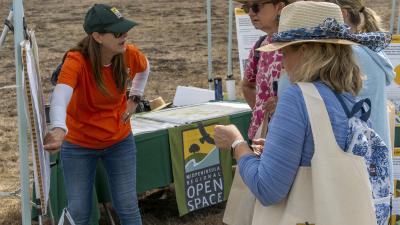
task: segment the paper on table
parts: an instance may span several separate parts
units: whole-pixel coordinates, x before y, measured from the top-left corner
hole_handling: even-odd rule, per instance
[[[210,102],[197,105],[182,107],[173,108],[164,110],[151,112],[139,115],[137,117],[149,119],[159,121],[171,123],[180,125],[200,121],[231,115],[236,113],[247,112],[251,110],[248,105],[244,103],[228,102]]]
[[[135,116],[131,118],[132,131],[133,135],[137,135],[145,133],[147,133],[155,131],[167,129],[172,127],[176,126],[176,124],[172,124],[167,122],[163,122],[146,119]]]

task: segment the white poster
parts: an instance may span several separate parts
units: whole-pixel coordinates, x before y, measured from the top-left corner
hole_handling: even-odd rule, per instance
[[[246,66],[250,50],[261,36],[266,35],[266,33],[260,30],[255,29],[251,22],[250,17],[240,8],[235,8],[236,28],[238,44],[239,57],[240,63],[241,78],[243,79],[245,66]]]
[[[397,132],[399,132],[400,124],[400,35],[393,35],[392,43],[384,50],[393,65],[395,69],[396,75],[394,81],[386,90],[387,95],[390,100],[394,103],[395,109],[395,125],[396,129],[395,133],[395,137],[398,136]],[[395,144],[393,152],[393,175],[394,175],[393,206],[391,224],[400,224],[400,161],[400,140],[397,138],[395,138]]]
[[[49,153],[44,150],[43,145],[43,140],[46,130],[46,126],[44,106],[44,101],[41,80],[39,73],[38,55],[37,53],[38,49],[33,31],[30,31],[31,41],[24,41],[21,45],[24,74],[23,78],[23,87],[26,94],[25,99],[25,108],[27,109],[27,113],[26,113],[30,130],[30,145],[32,152],[32,157],[34,173],[34,181],[36,198],[40,199],[41,215],[47,215],[47,205],[49,197],[50,183],[50,162]]]
[[[394,100],[400,99],[400,35],[393,35],[392,43],[387,47],[384,51],[390,60],[394,67],[395,68],[396,76],[393,83],[386,89],[387,95],[389,99]]]

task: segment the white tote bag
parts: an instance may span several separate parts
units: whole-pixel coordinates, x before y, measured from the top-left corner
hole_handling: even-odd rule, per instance
[[[253,216],[253,212],[256,201],[255,196],[251,192],[243,181],[240,175],[238,166],[236,166],[235,173],[230,192],[224,214],[223,221],[225,224],[232,225],[251,225]],[[267,130],[269,115],[269,113],[265,112],[264,119],[256,133],[254,138],[265,138]]]
[[[236,169],[229,196],[228,199],[225,210],[223,220],[224,223],[230,225],[250,225],[252,221],[254,205],[255,205],[256,199],[247,186],[243,181],[240,175],[238,166],[236,166]]]
[[[300,167],[290,192],[285,200],[278,204],[266,207],[262,206],[257,200],[254,210],[252,225],[293,225],[300,224],[333,225],[377,225],[373,204],[371,186],[369,180],[366,166],[362,157],[356,156],[350,153],[345,152],[337,145],[328,114],[324,103],[315,86],[311,83],[298,83],[303,93],[313,133],[313,137],[315,146],[314,153],[311,163],[311,167]]]

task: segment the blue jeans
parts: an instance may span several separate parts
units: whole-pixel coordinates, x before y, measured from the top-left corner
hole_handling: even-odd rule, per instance
[[[111,146],[101,150],[90,149],[64,141],[61,147],[61,159],[68,202],[68,209],[76,225],[85,225],[89,223],[91,211],[93,185],[96,171],[97,160],[101,159],[107,173],[113,204],[122,225],[142,225],[137,199],[136,186],[136,147],[132,133],[127,138]]]

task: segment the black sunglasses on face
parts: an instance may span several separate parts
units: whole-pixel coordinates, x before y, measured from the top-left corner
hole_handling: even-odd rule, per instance
[[[128,32],[121,33],[107,32],[102,33],[104,32],[100,33],[100,34],[104,34],[108,33],[113,34],[114,37],[118,39],[119,38],[125,34],[126,33]]]
[[[126,32],[122,33],[111,33],[113,34],[115,38],[119,38],[125,34]]]
[[[243,4],[241,8],[245,13],[249,13],[250,12],[250,8],[256,15],[260,10],[260,7],[264,5],[265,4],[269,4],[274,2],[271,1],[267,1],[265,2],[255,3],[250,5],[246,4]]]

